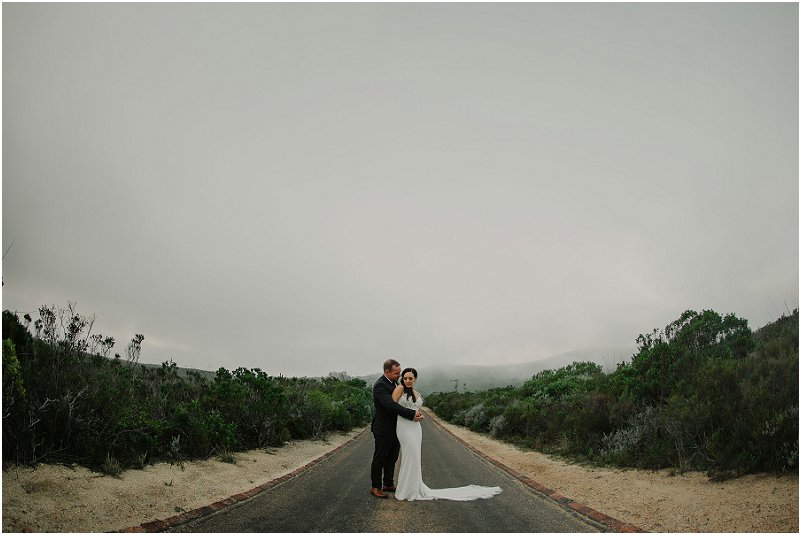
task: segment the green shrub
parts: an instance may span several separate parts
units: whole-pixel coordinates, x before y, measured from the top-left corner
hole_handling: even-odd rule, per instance
[[[446,420],[513,442],[528,445],[538,449],[621,466],[704,470],[717,477],[761,471],[777,472],[798,470],[798,310],[752,333],[746,321],[731,314],[723,316],[713,311],[696,312],[688,310],[666,328],[637,338],[639,350],[630,363],[621,363],[613,373],[605,374],[594,363],[575,363],[560,369],[540,372],[518,388],[495,389],[479,393],[434,393],[428,396],[427,405]]]
[[[34,324],[36,336],[29,334],[30,318],[24,326],[18,316],[7,311],[3,313],[4,351],[3,376],[3,460],[29,464],[44,461],[78,462],[105,471],[143,466],[146,461],[162,458],[180,463],[188,459],[271,445],[278,446],[291,439],[322,436],[328,431],[349,429],[369,422],[373,414],[370,393],[364,380],[275,378],[257,369],[220,370],[212,380],[195,371],[181,374],[174,362],[154,368],[137,364],[144,336],[136,334],[126,350],[126,357],[106,358],[114,339],[89,334],[93,320],[76,313],[73,304],[65,310],[41,306],[39,319]]]
[[[653,450],[655,444],[659,443],[659,433],[661,409],[651,406],[644,406],[642,410],[631,416],[623,427],[618,428],[603,437],[600,455],[603,460],[612,464],[648,468],[661,468],[661,463],[657,461],[664,446],[657,451]]]
[[[8,411],[10,407],[16,403],[21,403],[25,396],[25,391],[21,372],[21,368],[13,342],[9,339],[3,340],[2,357],[2,368],[3,400],[4,409]]]

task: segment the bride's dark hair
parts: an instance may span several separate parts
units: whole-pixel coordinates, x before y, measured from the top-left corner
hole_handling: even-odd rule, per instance
[[[403,387],[403,394],[407,396],[407,398],[411,398],[412,402],[416,402],[416,397],[415,397],[413,388],[407,387],[403,381],[403,378],[407,372],[411,372],[416,380],[418,376],[416,369],[410,367],[404,369],[401,374],[401,383]]]

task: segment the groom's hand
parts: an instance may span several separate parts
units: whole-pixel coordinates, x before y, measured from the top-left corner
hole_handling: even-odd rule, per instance
[[[423,413],[418,409],[415,414],[414,421],[419,421],[423,419],[424,417]]]

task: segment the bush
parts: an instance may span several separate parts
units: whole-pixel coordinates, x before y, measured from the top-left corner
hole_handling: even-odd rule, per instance
[[[492,436],[496,437],[500,437],[508,434],[506,426],[505,417],[502,413],[492,418],[489,425],[489,431]]]
[[[513,442],[586,460],[649,469],[666,468],[707,470],[715,478],[760,471],[777,472],[798,470],[798,310],[753,333],[745,321],[731,314],[723,316],[713,311],[696,312],[688,310],[663,330],[637,337],[639,350],[630,363],[619,364],[615,372],[607,375],[594,363],[574,363],[566,367],[537,374],[518,388],[510,387],[478,393],[436,393],[429,395],[426,404],[446,420]]]
[[[670,466],[671,452],[670,445],[665,435],[662,431],[662,409],[654,406],[644,406],[640,411],[630,417],[625,426],[617,429],[603,437],[600,452],[600,458],[604,461],[614,465],[654,469]]]
[[[134,335],[125,352],[126,357],[106,358],[114,339],[90,334],[93,320],[79,315],[72,304],[65,311],[43,306],[35,324],[36,336],[27,331],[32,321],[26,317],[24,326],[17,314],[3,312],[3,461],[34,463],[43,461],[76,462],[111,473],[131,466],[140,467],[149,459],[165,458],[178,463],[193,457],[228,456],[239,450],[273,445],[278,446],[291,439],[322,436],[328,431],[349,429],[369,422],[372,416],[371,394],[363,380],[275,378],[257,369],[219,370],[211,380],[195,371],[181,373],[173,362],[154,369],[137,363],[144,335]]]
[[[474,431],[481,431],[485,429],[489,421],[483,403],[479,403],[466,411],[464,415],[464,425]]]

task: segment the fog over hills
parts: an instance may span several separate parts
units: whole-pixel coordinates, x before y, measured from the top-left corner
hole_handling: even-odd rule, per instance
[[[607,373],[614,371],[618,363],[630,360],[635,351],[635,347],[596,347],[577,350],[530,362],[510,364],[489,365],[440,365],[421,367],[416,367],[413,362],[400,362],[404,368],[411,365],[418,370],[417,390],[424,393],[452,391],[456,388],[461,392],[466,390],[477,391],[511,385],[518,386],[537,373],[549,369],[557,369],[575,362],[587,361],[600,364]],[[380,374],[376,373],[360,377],[372,384]]]
[[[512,385],[519,386],[536,374],[545,370],[562,368],[574,362],[590,361],[599,364],[607,374],[616,370],[617,364],[626,361],[630,362],[635,351],[635,347],[592,347],[573,351],[529,362],[509,364],[465,365],[448,364],[418,367],[411,361],[401,360],[402,367],[412,366],[416,368],[419,375],[417,389],[424,395],[432,392],[465,391],[480,391]],[[217,370],[205,370],[192,368],[176,367],[176,371],[180,377],[187,377],[189,371],[194,371],[209,380],[214,380]],[[380,375],[379,373],[357,376],[366,381],[370,387]],[[326,376],[344,379],[352,376],[345,371],[338,372],[332,371]],[[142,367],[161,368],[162,364],[139,363]]]

